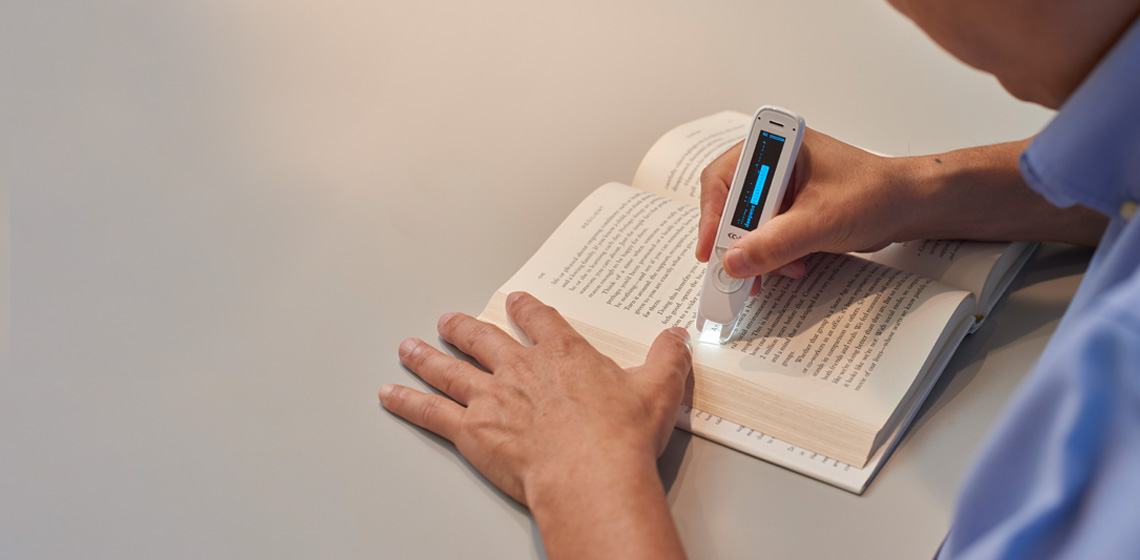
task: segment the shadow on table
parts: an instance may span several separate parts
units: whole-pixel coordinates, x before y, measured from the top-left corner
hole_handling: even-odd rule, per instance
[[[679,429],[674,429],[664,451],[657,461],[657,467],[666,495],[670,492],[680,473],[685,454],[693,437],[689,432]]]

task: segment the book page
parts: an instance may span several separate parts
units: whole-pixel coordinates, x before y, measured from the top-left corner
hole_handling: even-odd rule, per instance
[[[861,428],[875,432],[886,426],[945,337],[944,333],[967,317],[973,304],[970,294],[926,278],[846,255],[818,254],[806,258],[808,273],[801,279],[771,277],[758,296],[749,300],[736,335],[726,345],[699,344],[694,359],[701,366],[717,369],[777,394],[795,399],[811,413],[796,420],[799,442],[807,447],[809,439],[833,446],[847,445],[846,439],[868,435],[837,434],[832,423],[814,421],[832,415],[849,419],[854,431]],[[784,409],[784,401],[764,405],[768,412],[798,418],[800,411]],[[767,431],[787,440],[788,433],[770,427]],[[862,449],[871,452],[877,434]],[[863,461],[837,456],[860,467]]]
[[[847,464],[812,450],[791,444],[759,431],[743,426],[707,412],[683,404],[678,414],[677,426],[705,438],[811,477],[856,494],[861,494],[885,463],[919,410],[919,404],[924,401],[967,333],[969,324],[960,324],[957,328],[951,330],[914,389],[915,394],[911,404],[903,404],[904,415],[885,436],[884,441],[861,468]]]
[[[1021,267],[1026,263],[1037,245],[1032,243],[987,242],[959,240],[916,240],[893,244],[875,253],[857,253],[860,257],[889,266],[938,280],[943,283],[974,293],[978,301],[975,313],[979,321],[988,314]]]
[[[725,111],[686,123],[671,130],[661,137],[647,153],[636,171],[632,186],[698,207],[700,199],[700,175],[705,167],[735,144],[744,139],[751,121],[750,115],[729,111]]]
[[[736,337],[727,345],[694,344],[697,383],[692,396],[696,407],[800,445],[835,446],[852,445],[863,451],[839,451],[834,457],[862,467],[878,433],[897,408],[969,294],[936,282],[847,255],[820,254],[808,258],[809,273],[802,279],[779,278],[766,283],[759,297],[750,299]],[[596,190],[576,209],[523,268],[503,286],[484,312],[486,319],[511,329],[501,305],[507,292],[525,290],[558,309],[597,346],[625,367],[640,364],[649,346],[661,330],[673,326],[692,328],[705,267],[692,256],[699,211],[692,206],[613,182]]]

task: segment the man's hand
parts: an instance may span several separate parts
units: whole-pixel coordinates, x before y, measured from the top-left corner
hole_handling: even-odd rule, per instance
[[[535,344],[526,348],[497,327],[456,312],[442,316],[438,328],[442,338],[478,360],[490,373],[442,353],[419,339],[407,339],[398,348],[401,361],[424,380],[452,398],[387,384],[379,390],[380,401],[388,410],[455,443],[459,451],[495,485],[533,510],[550,556],[597,557],[596,552],[647,551],[682,553],[665,502],[655,463],[669,439],[692,363],[687,331],[678,327],[666,330],[654,342],[642,366],[625,370],[595,349],[554,310],[528,294],[517,292],[507,297],[507,312]]]
[[[817,251],[840,252],[880,249],[897,238],[911,216],[902,211],[909,199],[889,173],[889,159],[880,157],[841,142],[808,128],[792,175],[783,211],[765,224],[733,243],[725,257],[725,269],[732,277],[745,278],[775,271],[784,276],[800,277],[805,273],[802,257]],[[709,258],[743,143],[741,142],[712,162],[701,174],[701,216],[698,233],[697,259],[705,263]]]
[[[782,213],[733,243],[724,257],[725,270],[733,277],[744,278],[773,272],[798,279],[806,272],[802,257],[817,252],[875,251],[893,242],[917,239],[968,239],[992,241],[1055,241],[1087,245],[1095,245],[1107,224],[1106,218],[1084,207],[1056,208],[1026,185],[1018,170],[1018,157],[1030,140],[963,149],[930,156],[880,157],[808,128],[792,176]],[[701,209],[696,256],[702,262],[708,261],[743,143],[739,143],[711,163],[701,174]],[[760,288],[756,283],[753,288],[754,295]]]

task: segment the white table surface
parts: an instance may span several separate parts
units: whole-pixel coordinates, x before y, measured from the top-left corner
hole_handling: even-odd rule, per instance
[[[9,6],[0,24],[0,171],[4,214],[3,376],[0,380],[0,558],[524,558],[542,556],[541,542],[528,512],[488,485],[447,443],[396,419],[377,406],[376,389],[387,382],[421,385],[396,360],[396,346],[408,335],[433,340],[436,318],[450,309],[476,313],[587,192],[609,180],[630,180],[641,155],[662,132],[679,123],[724,109],[748,111],[768,102],[796,108],[811,125],[846,141],[891,154],[918,154],[1029,136],[1050,118],[1047,111],[1009,99],[994,80],[953,61],[883,2],[862,2],[409,2],[177,1],[22,2]],[[858,497],[677,431],[659,466],[680,531],[694,558],[928,558],[946,531],[957,488],[983,436],[1046,342],[1079,280],[1089,253],[1053,246],[1041,252],[985,327],[965,342],[904,442],[865,495]]]

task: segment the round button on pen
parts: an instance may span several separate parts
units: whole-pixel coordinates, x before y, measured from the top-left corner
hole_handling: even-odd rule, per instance
[[[743,283],[743,279],[739,279],[729,276],[723,267],[723,265],[718,265],[716,268],[716,272],[714,285],[720,290],[727,293],[734,292],[740,288]]]

